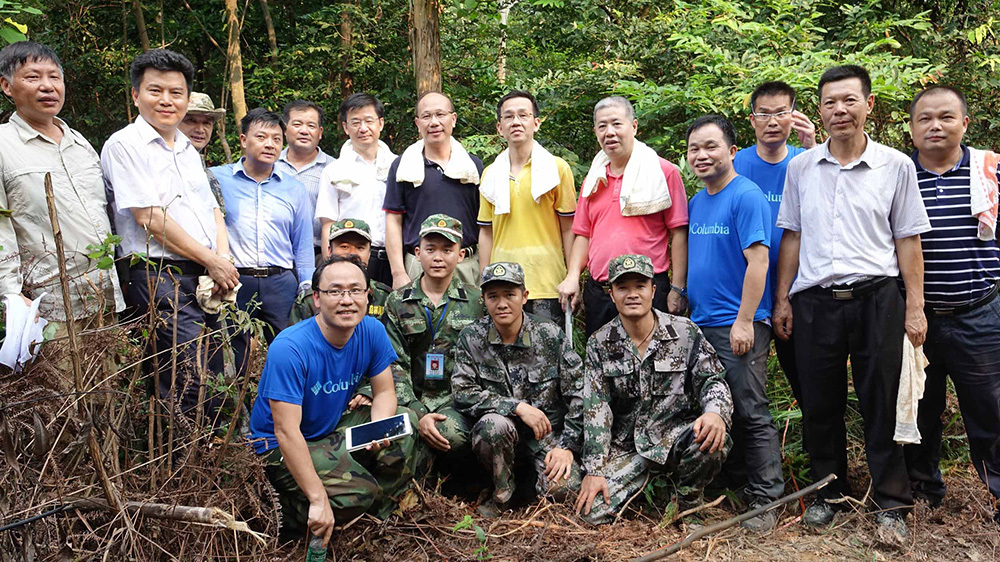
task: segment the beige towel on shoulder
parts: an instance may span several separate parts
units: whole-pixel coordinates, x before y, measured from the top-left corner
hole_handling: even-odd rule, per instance
[[[494,206],[494,215],[501,215],[510,213],[510,158],[509,148],[504,150],[484,173],[480,187],[480,192],[486,200]],[[534,140],[531,153],[530,164],[531,195],[536,203],[548,192],[560,185],[561,180],[557,163],[556,157]]]
[[[464,184],[470,184],[478,185],[480,181],[480,176],[477,166],[461,144],[453,136],[450,140],[451,148],[451,154],[449,162],[443,171],[445,176],[459,181]],[[403,153],[396,171],[396,181],[412,183],[416,188],[423,183],[425,175],[424,154],[424,141],[421,139],[406,149]]]
[[[903,357],[896,407],[896,420],[894,441],[901,445],[921,443],[921,436],[917,427],[918,404],[924,393],[926,377],[925,370],[929,363],[922,350],[922,346],[914,348],[908,337],[904,334]]]

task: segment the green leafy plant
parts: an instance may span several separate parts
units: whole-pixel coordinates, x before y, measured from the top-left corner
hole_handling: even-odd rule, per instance
[[[28,26],[14,19],[15,18],[20,19],[20,16],[25,14],[39,16],[43,13],[36,8],[22,5],[21,3],[4,0],[0,0],[0,37],[7,43],[12,43],[27,40]]]
[[[86,246],[87,253],[87,257],[97,261],[97,266],[99,269],[110,270],[114,265],[114,260],[115,248],[122,240],[121,236],[109,233],[100,244],[90,244]]]
[[[486,544],[487,538],[485,531],[480,526],[476,524],[474,518],[470,515],[466,514],[463,519],[456,524],[452,530],[456,532],[465,529],[471,529],[473,530],[480,545],[472,554],[478,560],[484,560],[491,559],[492,555],[489,552]]]

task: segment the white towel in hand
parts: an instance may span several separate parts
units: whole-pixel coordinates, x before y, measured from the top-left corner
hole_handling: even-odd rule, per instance
[[[334,188],[346,194],[351,194],[356,187],[364,183],[369,176],[368,170],[358,160],[358,154],[354,149],[350,140],[347,140],[341,149],[339,158],[324,169],[324,175]],[[375,163],[376,179],[383,182],[387,179],[389,169],[395,157],[390,148],[383,141],[379,140]]]
[[[445,176],[459,181],[464,184],[470,183],[478,185],[480,181],[480,175],[476,165],[462,145],[455,138],[450,137],[451,153],[450,159],[443,172]],[[406,149],[401,156],[399,165],[396,172],[396,181],[412,183],[417,188],[423,183],[425,175],[424,154],[424,141],[421,139]]]
[[[894,441],[901,445],[921,443],[921,436],[917,427],[918,404],[924,393],[926,377],[925,369],[929,363],[922,350],[922,346],[914,348],[908,337],[904,335],[903,356],[896,407],[896,420]]]
[[[622,186],[619,198],[621,214],[625,216],[638,216],[652,214],[669,208],[671,204],[668,185],[660,164],[659,157],[654,150],[636,139],[629,161],[623,173]],[[589,197],[601,183],[607,183],[607,166],[610,162],[610,158],[603,150],[598,152],[593,161],[581,188],[581,197]]]
[[[510,210],[510,148],[504,150],[484,173],[480,187],[480,192],[486,200],[494,206],[494,215],[508,214]],[[541,197],[559,185],[561,180],[556,162],[556,157],[534,140],[531,152],[530,165],[531,194],[535,202],[539,201]]]

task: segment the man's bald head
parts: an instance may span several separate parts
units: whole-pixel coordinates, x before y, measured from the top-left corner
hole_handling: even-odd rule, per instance
[[[454,112],[454,107],[452,102],[449,97],[440,92],[434,91],[428,91],[418,96],[416,104],[416,114],[420,115],[422,107],[430,103],[437,105],[442,102],[445,104],[450,112]]]

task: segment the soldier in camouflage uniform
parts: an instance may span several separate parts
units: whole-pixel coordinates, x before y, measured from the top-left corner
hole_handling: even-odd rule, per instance
[[[414,252],[422,267],[422,273],[418,278],[391,293],[386,304],[386,324],[389,337],[399,358],[392,368],[400,404],[415,411],[419,420],[418,430],[425,443],[438,454],[447,454],[450,464],[470,454],[469,443],[470,421],[453,407],[450,381],[454,368],[453,348],[461,331],[484,314],[480,289],[464,283],[453,272],[465,255],[460,245],[463,224],[448,215],[434,214],[421,223],[420,242]]]
[[[609,268],[611,296],[620,315],[592,335],[587,344],[584,381],[584,440],[582,458],[586,475],[575,507],[592,524],[610,523],[631,496],[640,491],[651,473],[666,474],[674,484],[678,502],[682,508],[700,501],[703,489],[719,471],[731,445],[729,434],[733,405],[720,360],[695,324],[687,319],[652,310],[653,266],[648,256],[626,255],[612,259]]]
[[[333,222],[330,229],[329,243],[332,255],[358,255],[366,266],[369,262],[371,247],[371,237],[369,225],[363,220],[351,218]],[[385,303],[392,290],[389,286],[371,278],[368,311],[368,315],[384,322]],[[290,315],[290,325],[307,318],[312,318],[316,312],[312,299],[312,292],[310,288],[297,298]]]
[[[481,288],[489,316],[478,320],[463,330],[455,349],[455,369],[451,381],[455,408],[477,421],[472,429],[472,448],[479,460],[492,475],[494,490],[491,502],[479,507],[482,515],[495,516],[506,508],[515,490],[514,469],[516,456],[528,457],[536,474],[536,490],[539,495],[551,495],[560,501],[579,487],[582,476],[574,455],[580,453],[582,438],[582,361],[558,326],[544,319],[522,312],[528,296],[522,267],[517,263],[502,262],[488,265],[482,272]]]

